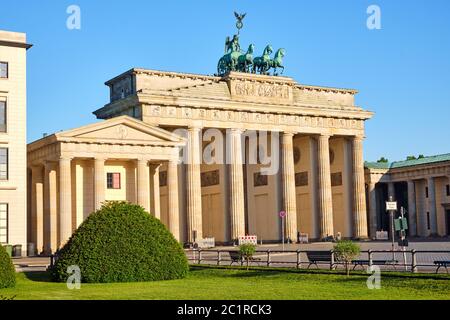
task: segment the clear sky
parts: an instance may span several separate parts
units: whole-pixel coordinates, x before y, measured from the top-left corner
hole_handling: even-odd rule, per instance
[[[375,160],[382,156],[392,160],[401,160],[412,154],[430,155],[450,152],[450,0],[353,0],[329,1],[277,0],[267,1],[193,0],[137,1],[75,0],[1,1],[0,7],[0,29],[26,32],[30,43],[35,44],[28,54],[28,142],[40,138],[43,134],[72,128],[97,121],[91,112],[107,104],[109,92],[105,81],[133,67],[204,74],[214,74],[218,58],[223,54],[225,37],[235,32],[234,10],[247,13],[241,33],[241,47],[247,47],[249,43],[254,43],[259,54],[269,42],[274,48],[285,47],[287,52],[284,62],[287,76],[295,78],[299,83],[359,89],[356,104],[376,113],[374,118],[366,122],[365,160]],[[81,30],[70,30],[66,27],[67,7],[74,4],[81,8]],[[369,30],[366,26],[368,5],[377,4],[381,10],[381,30]]]

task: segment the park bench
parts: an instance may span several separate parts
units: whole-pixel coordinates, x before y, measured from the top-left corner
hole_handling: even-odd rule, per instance
[[[446,271],[447,275],[448,273],[448,268],[446,267],[450,266],[450,261],[446,260],[438,260],[434,261],[434,263],[437,267],[436,272],[437,274],[439,270],[442,267],[444,267]]]
[[[372,260],[372,265],[376,265],[380,266],[381,265],[392,265],[394,268],[395,270],[395,265],[399,263],[398,262],[397,260],[377,259],[379,260]],[[352,264],[354,265],[353,270],[358,266],[360,266],[363,268],[367,265],[368,267],[369,263],[369,260],[352,260]]]
[[[230,258],[231,262],[230,265],[232,265],[234,263],[240,263],[242,266],[245,261],[246,260],[242,258],[240,252],[238,251],[228,251]],[[261,261],[261,259],[259,258],[251,257],[249,260],[250,263],[255,262],[259,264]]]
[[[309,261],[309,265],[308,265],[307,269],[309,269],[311,265],[316,265],[317,269],[318,267],[318,263],[329,263],[331,268],[335,267],[334,266],[334,259],[333,255],[331,251],[307,251],[306,253]]]

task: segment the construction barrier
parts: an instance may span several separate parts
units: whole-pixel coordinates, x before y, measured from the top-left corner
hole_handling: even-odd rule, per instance
[[[253,235],[250,235],[246,236],[240,236],[238,239],[238,243],[239,245],[246,244],[250,244],[257,245],[257,236]]]

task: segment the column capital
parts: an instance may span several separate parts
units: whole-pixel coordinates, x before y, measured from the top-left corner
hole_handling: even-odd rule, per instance
[[[298,133],[294,131],[283,131],[281,132],[282,136],[291,137],[292,137],[296,134]]]
[[[46,160],[44,160],[43,164],[45,168],[50,169],[55,168],[55,166],[56,166],[58,162],[54,161]]]
[[[246,131],[245,129],[237,128],[231,128],[227,130],[229,131],[227,132],[230,132],[232,134],[239,134],[239,135],[244,133]]]
[[[149,165],[149,167],[155,170],[159,168],[160,168],[161,164],[162,163],[158,163],[150,162]]]
[[[319,139],[327,139],[331,138],[332,135],[329,133],[321,133],[316,136],[318,140]]]
[[[353,135],[355,136],[350,136],[350,139],[353,141],[363,141],[366,137],[363,135]]]
[[[44,164],[43,163],[41,164],[32,164],[27,167],[33,171],[34,170],[42,170],[44,168]]]
[[[190,127],[189,125],[187,130],[190,132],[200,132],[203,128],[200,126],[195,125],[191,125]]]
[[[149,163],[150,159],[142,157],[139,157],[135,160],[139,163],[143,163],[144,162],[147,166]]]
[[[60,157],[58,160],[61,164],[61,162],[65,162],[67,161],[69,162],[73,160],[73,157],[61,156]]]

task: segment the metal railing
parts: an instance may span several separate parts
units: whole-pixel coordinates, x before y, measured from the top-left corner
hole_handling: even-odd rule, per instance
[[[450,261],[450,250],[413,250],[362,250],[359,256],[352,261],[351,265],[353,268],[377,265],[385,269],[392,269],[396,271],[402,271],[415,273],[436,271],[439,266],[434,261]],[[334,250],[257,250],[248,264],[255,266],[278,267],[293,267],[300,269],[307,265],[309,269],[312,264],[307,257],[307,252],[317,251],[330,252],[331,256],[331,261],[318,261],[314,265],[318,266],[321,265],[333,270],[339,266],[343,266],[345,262],[339,261],[335,258]],[[194,264],[212,264],[221,265],[237,263],[243,265],[247,262],[243,259],[236,260],[231,258],[229,252],[238,252],[238,250],[228,250],[224,249],[220,250],[208,249],[185,249],[188,260]],[[443,269],[448,272],[447,267]]]

